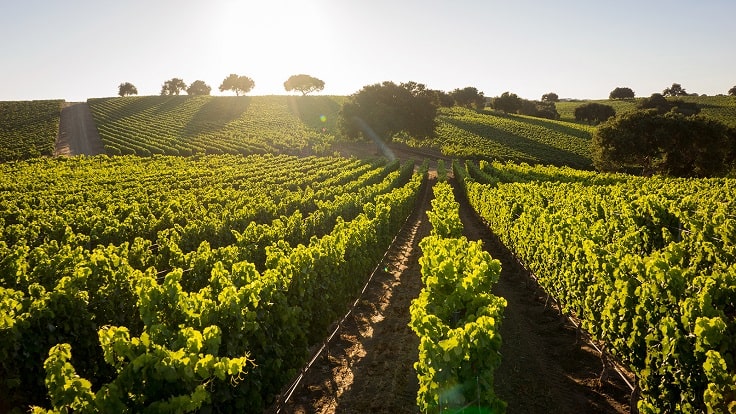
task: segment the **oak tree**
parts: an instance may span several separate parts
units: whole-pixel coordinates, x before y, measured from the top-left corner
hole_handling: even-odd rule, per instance
[[[226,78],[224,79],[219,87],[220,93],[229,90],[234,91],[237,96],[243,95],[249,92],[253,89],[255,85],[254,81],[250,78],[246,76],[240,76],[236,74],[231,74]]]
[[[185,91],[187,87],[186,83],[182,79],[178,78],[173,78],[166,81],[162,86],[161,95],[179,95],[181,91]]]
[[[388,80],[382,83],[365,86],[350,97],[343,105],[340,112],[340,125],[345,135],[352,138],[368,137],[372,134],[367,128],[371,130],[384,140],[391,140],[395,134],[402,132],[406,133],[417,138],[425,138],[431,136],[434,132],[437,109],[436,99],[432,93],[425,93],[426,88],[420,87],[414,82],[398,85]]]
[[[640,168],[644,175],[658,174],[682,177],[702,177],[727,174],[733,166],[736,147],[736,133],[720,122],[711,118],[696,116],[687,117],[677,113],[660,114],[655,110],[630,112],[600,125],[594,133],[592,142],[594,164],[600,171],[619,171],[632,168]]]
[[[631,99],[635,97],[635,93],[631,88],[625,87],[618,87],[611,91],[609,95],[609,99],[613,100],[618,99]]]
[[[615,117],[616,113],[614,108],[608,105],[592,102],[577,107],[574,111],[574,115],[577,122],[586,122],[590,124],[598,124],[607,120],[612,117]]]
[[[312,92],[322,91],[325,85],[324,81],[306,74],[291,75],[285,83],[284,81],[284,87],[287,92],[295,90],[299,91],[304,96]]]
[[[133,84],[129,82],[124,82],[126,83],[121,83],[118,88],[119,88],[118,95],[122,97],[124,96],[137,95],[138,93],[137,89]]]
[[[211,87],[201,80],[197,80],[192,82],[186,90],[188,95],[210,95]]]

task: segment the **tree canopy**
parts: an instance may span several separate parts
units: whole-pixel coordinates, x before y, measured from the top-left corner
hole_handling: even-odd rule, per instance
[[[508,92],[503,92],[501,96],[493,98],[491,101],[491,105],[494,109],[502,111],[508,113],[515,113],[521,108],[522,104],[522,98],[515,94],[507,91]]]
[[[255,82],[250,78],[246,76],[240,76],[236,74],[231,74],[224,79],[218,89],[222,92],[229,90],[235,92],[236,96],[244,95],[249,92],[254,88]]]
[[[625,87],[617,87],[609,93],[609,99],[613,100],[618,99],[631,99],[635,97],[635,93],[631,88]]]
[[[659,114],[654,110],[634,111],[613,119],[599,126],[593,136],[593,163],[600,171],[619,171],[634,167],[640,168],[645,175],[659,174],[683,177],[702,177],[727,174],[733,167],[736,150],[736,133],[714,119],[698,116],[687,117],[676,113]]]
[[[736,86],[735,86],[730,89],[729,88],[728,94],[732,96],[736,96]]]
[[[161,95],[179,95],[181,91],[186,90],[187,86],[183,80],[179,78],[173,78],[166,81],[162,86]]]
[[[552,101],[538,101],[528,100],[521,98],[521,106],[517,112],[521,114],[540,118],[553,119],[559,119],[560,116],[556,109],[556,104]]]
[[[122,97],[125,96],[133,95],[137,95],[138,93],[137,89],[132,83],[128,82],[124,82],[119,85],[118,89],[118,95]]]
[[[344,103],[340,113],[340,123],[342,131],[349,137],[354,138],[370,136],[370,132],[364,129],[365,124],[369,127],[380,137],[385,140],[391,140],[394,135],[400,132],[404,132],[417,138],[426,138],[433,134],[435,126],[435,119],[437,112],[437,103],[433,93],[429,93],[424,85],[413,82],[405,83],[398,85],[389,81],[381,83],[365,86],[359,91],[349,97],[349,100]]]
[[[574,111],[574,115],[577,122],[586,122],[590,124],[598,124],[616,116],[616,113],[614,108],[608,105],[592,102],[577,107]]]
[[[483,92],[479,92],[477,88],[468,86],[462,89],[458,88],[449,93],[456,105],[469,108],[482,109],[485,107],[485,98]]]
[[[187,89],[187,94],[192,95],[210,95],[211,87],[201,80],[197,80],[192,82]]]
[[[686,102],[677,99],[669,100],[661,94],[655,93],[648,98],[643,99],[637,106],[638,109],[655,109],[658,113],[663,114],[669,112],[673,112],[688,116],[697,114],[701,111],[696,102]]]
[[[313,92],[322,91],[325,85],[324,81],[306,74],[291,75],[285,83],[284,81],[284,87],[287,92],[295,90],[301,92],[303,96]]]
[[[553,92],[549,92],[549,93],[542,95],[541,100],[543,102],[559,102],[559,95]]]
[[[688,96],[688,94],[685,90],[681,85],[677,83],[673,83],[671,87],[665,88],[662,93],[662,95],[666,97],[669,96]]]
[[[559,119],[559,113],[557,112],[554,99],[558,100],[556,93],[545,94],[546,100],[536,101],[524,99],[513,93],[507,91],[500,96],[491,99],[491,107],[509,114],[519,114],[550,119]]]

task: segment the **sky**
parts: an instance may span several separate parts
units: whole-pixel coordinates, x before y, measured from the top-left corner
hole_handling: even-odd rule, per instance
[[[678,82],[687,92],[712,95],[725,93],[736,84],[736,0],[629,0],[607,1],[573,0],[423,0],[274,0],[252,1],[218,0],[0,0],[0,100],[62,99],[76,101],[117,95],[119,83],[134,83],[140,95],[158,95],[165,80],[177,77],[188,83],[201,79],[212,87],[213,95],[230,94],[218,92],[219,83],[231,73],[248,76],[256,82],[249,95],[287,94],[282,85],[289,76],[304,73],[325,81],[324,95],[351,95],[365,86],[385,81],[424,83],[428,88],[449,91],[471,85],[490,97],[509,91],[527,99],[540,99],[543,94],[554,91],[560,98],[603,99],[616,87],[629,87],[639,96],[648,96]]]

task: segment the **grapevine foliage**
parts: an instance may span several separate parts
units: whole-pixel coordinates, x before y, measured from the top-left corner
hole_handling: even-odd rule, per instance
[[[419,360],[415,365],[420,387],[417,400],[421,412],[454,412],[468,406],[483,412],[499,413],[505,411],[505,404],[495,394],[493,389],[494,371],[500,362],[501,337],[498,332],[506,301],[491,294],[491,288],[500,275],[500,263],[483,250],[480,242],[471,242],[461,235],[463,226],[459,223],[458,206],[454,199],[451,186],[445,182],[435,184],[435,195],[430,220],[436,231],[419,242],[423,255],[420,259],[422,278],[425,286],[417,299],[411,305],[411,327],[420,339]]]
[[[0,102],[0,162],[52,155],[59,130],[60,115],[62,100],[46,100],[44,101],[12,101]]]
[[[470,176],[465,181],[468,200],[488,224],[537,277],[541,285],[559,300],[564,310],[580,318],[583,326],[595,338],[606,342],[609,350],[626,363],[636,375],[641,392],[640,412],[734,412],[736,406],[736,324],[736,251],[735,184],[732,179],[682,179],[648,178],[592,173],[549,167],[536,167],[484,163],[480,167],[469,164],[467,170],[456,164],[455,168]]]
[[[342,315],[414,206],[425,174],[415,174],[412,163],[372,163],[348,159],[265,155],[245,157],[237,156],[110,158],[41,159],[0,165],[0,258],[0,396],[7,406],[24,409],[85,412],[187,412],[198,411],[261,412],[305,361],[309,349],[326,335],[329,325]]]

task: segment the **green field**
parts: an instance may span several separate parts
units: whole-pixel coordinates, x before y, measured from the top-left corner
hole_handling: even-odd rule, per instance
[[[40,156],[49,156],[53,154],[59,127],[61,105],[63,101],[59,100],[44,100],[42,101],[6,101],[0,102],[0,162],[4,161],[24,159]]]
[[[89,102],[108,154],[92,157],[49,158],[59,121],[60,101],[3,103],[2,146],[15,152],[0,164],[0,359],[0,412],[23,412],[33,406],[79,412],[205,411],[263,412],[328,334],[328,329],[354,299],[417,203],[428,181],[426,171],[407,162],[320,156],[341,139],[336,122],[344,97],[163,97],[93,98]],[[559,103],[562,121],[457,108],[440,109],[434,138],[409,144],[439,148],[447,156],[480,160],[454,164],[456,180],[478,213],[516,257],[521,257],[550,293],[637,376],[642,394],[640,408],[666,412],[721,410],[733,403],[736,284],[734,179],[668,179],[594,173],[591,169],[590,142],[595,127],[568,121],[577,102]],[[462,393],[501,406],[490,385],[499,360],[497,329],[502,320],[501,303],[485,295],[500,270],[481,249],[452,233],[423,243],[422,274],[429,289],[413,307],[414,325],[424,344],[418,371],[425,406],[433,406],[440,384],[452,384],[459,378],[483,378],[483,389],[469,385]],[[444,183],[437,188],[428,220],[435,229],[460,229],[452,187]],[[733,98],[685,97],[702,105],[704,114],[735,122]],[[620,112],[634,109],[634,101],[616,101]]]
[[[198,153],[223,154],[283,153],[298,155],[326,153],[335,139],[337,113],[344,98],[325,96],[314,97],[276,96],[250,97],[172,96],[136,97],[90,99],[89,103],[107,154],[111,155],[132,154],[146,156],[153,154],[180,155],[190,155]]]
[[[705,97],[697,96],[685,96],[670,99],[679,99],[686,102],[694,102],[698,104],[701,109],[701,114],[714,118],[732,127],[736,127],[736,97],[730,96],[709,96]],[[612,106],[615,110],[617,115],[629,112],[635,110],[637,105],[643,98],[634,98],[636,99],[616,100],[593,100],[567,101],[557,102],[556,105],[561,120],[575,122],[574,113],[575,108],[584,104],[593,102]]]
[[[260,154],[323,155],[332,153],[332,144],[343,139],[338,127],[339,111],[347,96],[259,96],[255,97],[173,96],[134,97],[89,99],[90,106],[107,155],[176,155],[187,156],[197,154]],[[574,121],[574,109],[590,101],[610,105],[620,114],[635,110],[640,98],[629,100],[565,101],[556,103],[561,119],[557,121],[518,115],[509,115],[493,111],[474,111],[459,107],[439,109],[435,137],[422,141],[403,137],[410,145],[436,148],[449,157],[522,162],[533,164],[565,165],[585,169],[591,168],[590,143],[594,127]],[[52,154],[58,127],[60,101],[0,102],[0,162]],[[736,98],[727,96],[705,97],[688,96],[679,99],[700,104],[703,114],[717,119],[732,127],[736,127]]]
[[[77,412],[144,412],[189,412],[204,405],[207,411],[226,405],[233,412],[261,412],[306,360],[309,348],[321,342],[330,324],[345,311],[411,211],[426,173],[415,173],[413,163],[377,163],[338,157],[301,157],[268,154],[247,156],[223,155],[184,157],[83,157],[40,159],[0,164],[0,413],[33,405],[70,409]]]
[[[581,168],[591,168],[590,141],[594,129],[590,126],[518,115],[499,114],[486,111],[480,112],[463,108],[442,108],[438,117],[437,133],[435,138],[418,144],[438,147],[445,155],[461,158],[481,158],[537,164],[569,165]]]

